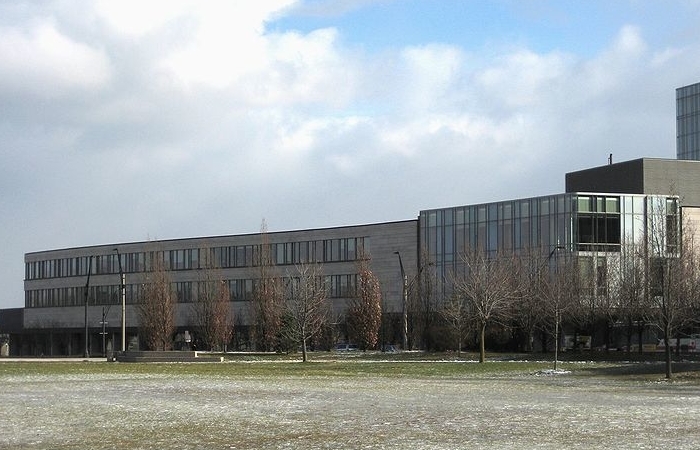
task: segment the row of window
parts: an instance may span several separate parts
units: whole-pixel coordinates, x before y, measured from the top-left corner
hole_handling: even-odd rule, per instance
[[[86,298],[86,292],[85,287],[68,287],[64,288],[37,289],[25,291],[25,307],[30,308],[53,307],[84,306]],[[357,283],[357,274],[344,274],[340,275],[325,276],[325,284],[330,298],[349,298],[356,295]],[[100,286],[90,286],[87,291],[88,305],[121,305],[120,285],[102,285]],[[224,281],[229,292],[230,301],[251,301],[253,297],[254,287],[258,280],[252,279],[235,279]],[[196,301],[200,292],[205,292],[201,282],[188,282],[172,282],[172,291],[179,303],[190,303]],[[126,284],[125,289],[125,299],[127,304],[136,304],[142,295],[143,285],[135,284]]]
[[[677,198],[632,196],[619,197],[614,196],[562,195],[560,196],[429,211],[421,213],[421,249],[426,250],[431,259],[437,263],[452,261],[455,255],[471,248],[490,252],[520,250],[532,248],[550,248],[555,245],[574,245],[574,249],[584,251],[619,251],[623,240],[633,242],[643,237],[645,217],[661,219],[665,217],[666,223],[651,228],[657,231],[665,232],[669,247],[675,247],[678,217],[678,202]],[[526,210],[530,213],[539,212],[538,216],[521,214]],[[515,207],[520,214],[510,214]],[[482,209],[486,220],[481,221]]]
[[[151,271],[156,261],[160,262],[166,270],[190,270],[204,268],[241,268],[258,266],[262,263],[277,265],[286,265],[306,263],[324,263],[354,261],[364,252],[369,253],[369,237],[354,237],[336,239],[255,245],[224,246],[211,248],[162,251],[136,252],[121,254],[119,259],[116,252],[104,255],[73,257],[30,262],[25,264],[25,280],[67,277],[109,274],[119,274],[120,268],[126,273],[134,273]]]
[[[453,256],[471,248],[489,252],[517,250],[547,246],[552,242],[559,242],[563,245],[570,241],[571,226],[570,215],[564,214],[551,214],[535,218],[525,217],[518,219],[507,219],[484,222],[427,227],[424,231],[422,237],[422,247],[434,261],[439,262],[444,258],[448,262]]]
[[[576,196],[560,195],[479,205],[473,205],[422,212],[421,219],[421,228],[429,227],[484,223],[517,219],[525,219],[536,220],[541,217],[553,214],[563,214],[575,212],[594,212],[612,214],[619,214],[621,210],[621,200],[619,196],[592,196],[582,195]],[[626,212],[631,214],[633,200],[635,212],[640,214],[644,212],[644,197],[631,198]]]

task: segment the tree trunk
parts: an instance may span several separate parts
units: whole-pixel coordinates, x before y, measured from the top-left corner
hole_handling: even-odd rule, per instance
[[[638,325],[638,353],[641,355],[643,352],[643,336],[644,330],[642,325]]]
[[[307,360],[307,347],[306,338],[303,338],[302,341],[302,362],[306,362]]]
[[[610,343],[611,333],[611,329],[608,321],[606,321],[605,324],[604,335],[604,339],[605,353],[607,354],[609,353]],[[593,346],[592,344],[591,347]]]
[[[479,362],[484,364],[485,360],[485,332],[486,324],[482,322],[480,330],[480,353]]]
[[[666,379],[672,379],[672,368],[671,349],[670,340],[671,336],[669,324],[665,324],[664,329],[665,358],[666,374]]]
[[[541,347],[542,353],[547,354],[548,352],[548,345],[549,337],[547,332],[544,328],[541,332],[541,338],[540,336],[541,342]]]
[[[626,352],[629,356],[631,352],[632,339],[633,331],[632,326],[633,328],[633,322],[631,317],[628,317],[628,321],[627,334],[626,336],[627,340],[627,345]]]

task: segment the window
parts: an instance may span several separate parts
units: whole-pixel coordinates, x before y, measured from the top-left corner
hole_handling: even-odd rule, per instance
[[[577,202],[577,208],[578,212],[592,212],[591,203],[591,197],[578,197]]]
[[[348,260],[355,260],[357,259],[356,246],[356,240],[355,238],[351,238],[347,240],[347,252]]]
[[[620,201],[619,197],[607,197],[606,199],[605,210],[608,213],[619,213],[620,211]]]
[[[621,229],[620,216],[616,214],[602,214],[595,213],[591,214],[579,214],[576,221],[577,229],[577,241],[579,245],[579,250],[598,251],[619,251],[621,242]]]
[[[235,267],[243,267],[245,266],[246,258],[246,250],[244,246],[239,246],[235,247],[236,258],[235,263]]]
[[[175,287],[177,302],[182,303],[192,302],[192,282],[176,282]]]

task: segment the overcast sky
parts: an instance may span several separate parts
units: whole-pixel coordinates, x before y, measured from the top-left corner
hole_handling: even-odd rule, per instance
[[[0,8],[0,307],[23,306],[24,252],[133,241],[258,232],[263,218],[271,231],[334,226],[411,219],[424,209],[552,194],[564,192],[564,173],[606,164],[609,152],[617,162],[644,156],[675,158],[675,88],[700,81],[700,1],[525,1],[389,0],[158,1],[3,1]]]

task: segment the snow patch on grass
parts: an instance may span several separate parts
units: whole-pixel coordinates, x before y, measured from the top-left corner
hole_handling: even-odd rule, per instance
[[[468,448],[511,449],[659,448],[696,449],[700,431],[692,418],[700,417],[700,390],[698,386],[628,382],[601,377],[561,376],[569,371],[541,370],[538,377],[522,371],[513,376],[433,377],[406,375],[394,378],[365,373],[334,375],[317,375],[305,370],[286,377],[271,369],[271,375],[237,375],[235,363],[221,366],[229,373],[192,373],[192,366],[174,364],[150,373],[81,373],[52,375],[0,375],[0,428],[0,448],[26,449],[43,448],[139,449],[158,448],[314,449],[323,448],[365,449],[425,449],[448,450]]]
[[[557,369],[545,369],[536,372],[535,375],[540,376],[550,376],[563,375],[567,375],[573,373],[569,370]]]

